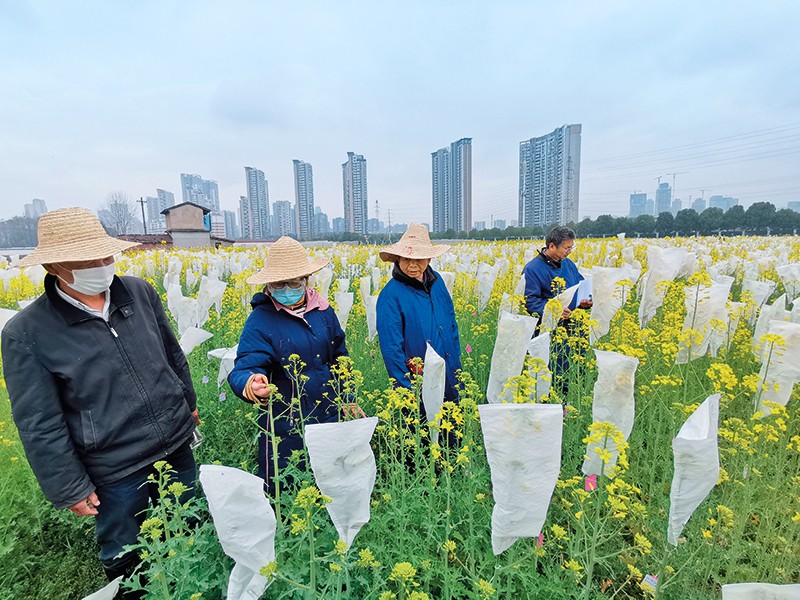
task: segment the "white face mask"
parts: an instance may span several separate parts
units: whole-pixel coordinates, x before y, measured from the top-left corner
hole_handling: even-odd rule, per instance
[[[103,293],[109,289],[115,273],[114,263],[102,266],[83,269],[78,269],[71,271],[73,278],[73,283],[68,283],[64,280],[60,278],[67,286],[79,293],[89,296],[93,296]]]

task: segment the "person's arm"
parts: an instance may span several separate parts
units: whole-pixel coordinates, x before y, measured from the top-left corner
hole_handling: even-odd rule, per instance
[[[234,366],[228,376],[228,383],[235,394],[244,400],[251,401],[245,394],[245,389],[250,378],[254,375],[260,375],[265,377],[258,377],[256,383],[258,387],[256,391],[258,396],[265,397],[263,393],[258,393],[259,389],[263,391],[262,385],[266,378],[269,367],[278,360],[272,344],[255,323],[252,314],[246,323],[241,334]]]
[[[84,507],[85,512],[72,511],[78,514],[98,514],[87,503],[94,495],[95,487],[78,455],[70,434],[63,411],[56,382],[53,376],[36,358],[29,343],[16,337],[7,330],[2,333],[2,352],[4,377],[11,402],[12,414],[29,463],[46,498],[58,508]]]
[[[408,371],[405,354],[403,348],[403,317],[400,306],[395,297],[390,297],[382,292],[378,299],[376,313],[376,321],[380,346],[383,358],[389,377],[395,380],[397,385],[410,388],[412,384],[407,376]]]
[[[528,314],[542,319],[545,305],[552,295],[552,293],[549,289],[549,283],[546,288],[539,274],[529,264],[524,268],[523,273],[525,280],[525,303]]]

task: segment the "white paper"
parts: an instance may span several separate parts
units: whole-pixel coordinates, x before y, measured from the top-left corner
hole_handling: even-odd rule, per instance
[[[507,549],[520,537],[536,537],[541,533],[560,469],[563,417],[562,405],[546,404],[504,404],[500,405],[478,405],[487,458],[491,470],[492,492],[495,503],[492,515],[492,545],[494,554],[498,555]]]
[[[368,338],[369,342],[372,342],[377,334],[376,317],[376,312],[378,296],[376,295],[371,295],[364,298],[364,302],[366,313],[366,317],[368,332]]]
[[[575,295],[577,299],[576,301],[578,306],[583,300],[588,300],[592,298],[592,278],[585,278],[579,282]]]
[[[765,384],[760,396],[759,410],[766,415],[771,413],[770,409],[764,404],[765,400],[786,406],[791,396],[794,385],[800,381],[800,324],[781,321],[770,321],[768,333],[781,336],[786,343],[784,346],[774,345],[770,357],[770,345],[766,344],[762,351],[762,363],[759,375],[759,381]],[[756,390],[756,398],[760,393]],[[774,390],[777,384],[778,390]]]
[[[679,537],[684,527],[694,512],[718,482],[720,469],[717,437],[720,393],[708,397],[688,418],[673,441],[674,467],[675,471],[671,488],[669,522],[667,538],[669,543],[677,545]]]
[[[440,275],[447,289],[448,292],[452,297],[454,285],[456,277],[456,273],[448,271],[439,271],[439,275]]]
[[[437,354],[430,344],[426,342],[426,351],[424,359],[422,393],[422,397],[428,422],[438,424],[436,417],[442,406],[445,392],[446,380],[446,364],[443,358]],[[438,442],[439,429],[435,427],[430,430],[430,438],[432,443]]]
[[[688,257],[687,249],[680,247],[670,247],[666,248],[650,245],[648,249],[648,268],[642,283],[642,298],[639,310],[640,327],[644,327],[655,314],[657,310],[662,304],[666,292],[661,283],[674,280],[681,271]]]
[[[211,360],[213,358],[221,360],[217,378],[218,388],[224,384],[229,374],[233,369],[234,364],[238,348],[238,343],[233,348],[221,348],[212,350],[207,353],[207,359]]]
[[[528,345],[527,352],[533,359],[537,359],[542,362],[535,368],[529,369],[529,375],[536,377],[536,402],[541,402],[544,397],[549,394],[552,381],[552,373],[549,368],[550,354],[550,332],[544,332],[531,339]]]
[[[543,324],[542,329],[546,331],[551,331],[555,329],[563,311],[569,307],[578,289],[579,283],[564,290],[554,298],[548,301],[544,308]],[[558,311],[552,312],[548,306],[552,303],[556,303],[559,307]]]
[[[504,313],[498,322],[496,343],[493,351],[489,377],[486,394],[489,403],[497,403],[509,400],[509,392],[503,389],[510,378],[521,374],[524,364],[525,355],[537,322],[534,317]]]
[[[199,478],[206,496],[216,531],[223,551],[236,562],[229,578],[227,600],[254,600],[261,597],[269,581],[259,573],[260,569],[275,560],[275,547],[276,519],[272,508],[264,493],[264,481],[259,477],[234,468],[218,465],[201,465]]]
[[[370,519],[370,500],[376,477],[376,464],[370,443],[373,433],[378,421],[377,416],[335,423],[308,424],[305,428],[305,440],[308,450],[311,467],[319,490],[333,500],[326,507],[339,536],[349,547],[360,530]]]
[[[354,300],[354,294],[351,292],[334,292],[334,298],[336,305],[335,313],[338,319],[343,331],[346,331],[347,322]]]

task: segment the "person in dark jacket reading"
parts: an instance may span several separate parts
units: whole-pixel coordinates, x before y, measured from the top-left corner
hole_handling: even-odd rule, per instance
[[[411,388],[410,371],[424,360],[427,343],[446,363],[446,384],[444,401],[458,401],[457,371],[461,368],[459,332],[452,299],[441,276],[429,266],[431,259],[442,255],[449,249],[446,245],[431,245],[428,230],[424,225],[412,223],[398,242],[383,249],[380,253],[382,261],[394,263],[392,278],[381,291],[377,303],[376,321],[381,351],[388,374],[397,386]],[[424,405],[420,403],[421,418],[433,421],[436,415],[426,415]]]
[[[308,285],[308,276],[324,267],[329,261],[324,259],[309,261],[305,248],[294,239],[283,236],[269,248],[264,268],[247,279],[247,283],[264,286],[263,291],[255,294],[251,302],[252,311],[243,328],[233,369],[227,378],[231,388],[242,399],[259,405],[262,410],[258,420],[261,431],[258,444],[258,474],[266,483],[270,496],[275,497],[280,488],[277,484],[278,471],[285,469],[293,451],[303,449],[302,431],[305,424],[335,422],[339,420],[339,411],[331,384],[332,375],[331,368],[339,357],[347,355],[344,333],[333,309],[321,295]],[[354,416],[364,416],[357,404],[349,402],[342,403],[342,409]],[[292,361],[294,355],[304,364],[297,378]],[[274,431],[277,442],[277,457],[268,436]]]
[[[545,241],[545,245],[532,260],[527,263],[523,270],[525,285],[525,301],[527,312],[538,319],[536,333],[538,334],[547,302],[566,289],[578,284],[583,278],[574,262],[568,258],[575,246],[575,234],[569,227],[555,227],[548,232]],[[565,396],[567,390],[566,379],[569,366],[568,349],[566,342],[553,339],[552,344],[551,370],[554,376],[554,382]],[[570,317],[575,308],[587,309],[592,307],[591,298],[578,300],[577,293],[559,317],[558,326],[565,328],[568,333],[572,332]]]
[[[156,461],[165,460],[175,470],[174,476],[188,488],[183,501],[191,495],[196,475],[190,440],[199,419],[188,363],[172,330],[156,291],[145,281],[132,277],[119,277],[114,274],[114,255],[137,244],[108,237],[99,220],[86,209],[70,208],[45,213],[38,222],[38,248],[18,262],[17,266],[44,265],[44,294],[12,318],[2,332],[3,369],[14,419],[29,462],[46,497],[58,508],[68,508],[78,516],[94,515],[101,562],[110,580],[131,574],[139,560],[135,553],[124,553],[123,546],[135,543],[149,500],[158,497],[153,484],[147,482]],[[117,597],[138,597],[134,593]]]

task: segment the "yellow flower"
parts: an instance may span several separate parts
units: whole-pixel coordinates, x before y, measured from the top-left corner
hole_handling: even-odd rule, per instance
[[[495,589],[493,587],[490,582],[484,579],[480,579],[476,585],[481,600],[487,600],[496,593]]]
[[[451,553],[455,552],[456,548],[456,543],[452,540],[447,540],[442,544],[442,548],[448,552]]]
[[[413,579],[416,575],[416,569],[408,562],[401,562],[395,564],[389,577],[390,581],[396,581],[402,583],[408,583],[413,581]]]

